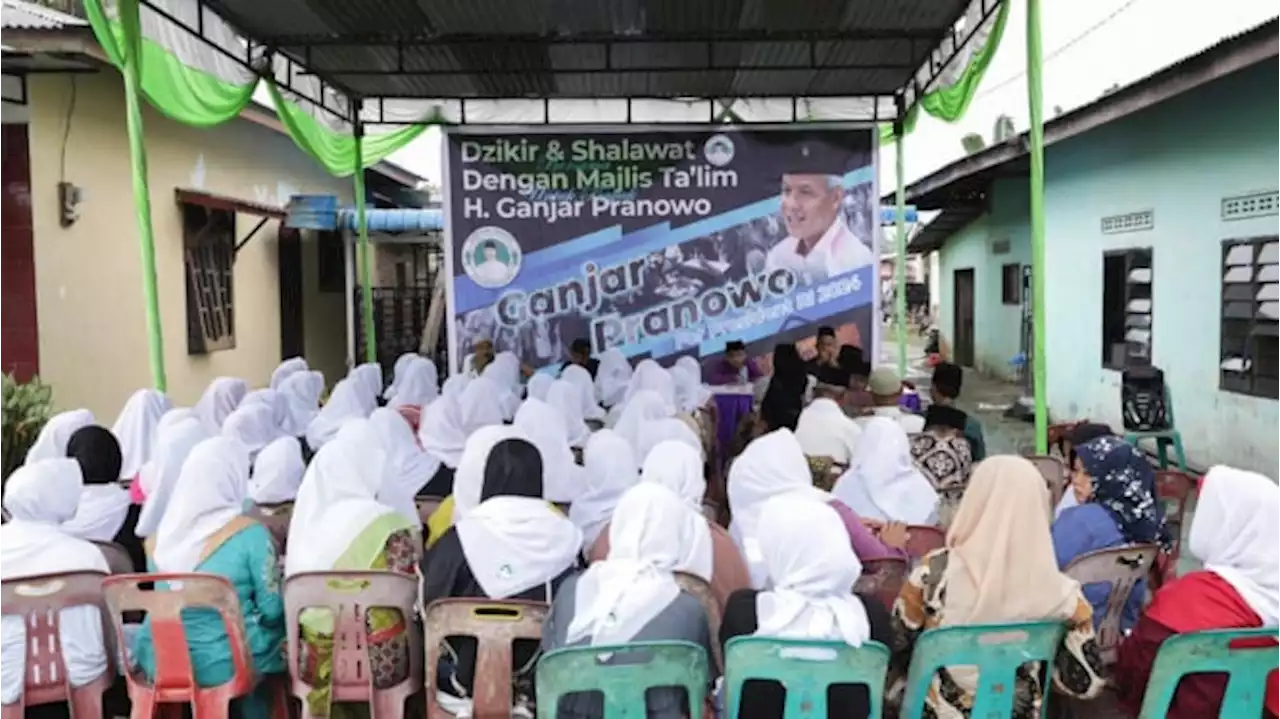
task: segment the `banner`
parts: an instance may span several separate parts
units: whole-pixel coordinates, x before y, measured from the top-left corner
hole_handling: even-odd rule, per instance
[[[660,129],[602,128],[549,132],[525,128],[484,131],[462,128],[448,132],[446,143],[447,267],[450,279],[450,363],[456,368],[479,340],[492,340],[496,351],[511,350],[533,369],[564,362],[573,340],[588,339],[594,355],[617,346],[630,358],[652,357],[666,364],[687,353],[703,359],[721,354],[727,341],[743,340],[753,356],[769,354],[777,342],[811,339],[822,324],[836,327],[840,342],[862,346],[866,356],[875,357],[874,318],[879,295],[875,128],[812,129],[798,126],[794,129]]]

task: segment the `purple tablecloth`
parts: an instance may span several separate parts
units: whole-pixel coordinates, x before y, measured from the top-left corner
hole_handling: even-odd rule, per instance
[[[752,393],[734,392],[723,392],[712,386],[717,410],[717,421],[716,434],[718,446],[718,454],[722,462],[725,461],[728,449],[732,444],[735,434],[742,419],[752,412],[754,397]]]

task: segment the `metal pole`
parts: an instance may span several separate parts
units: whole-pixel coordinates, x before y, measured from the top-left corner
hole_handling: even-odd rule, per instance
[[[904,136],[902,120],[894,122],[896,162],[896,256],[894,264],[895,304],[895,323],[897,331],[897,371],[900,378],[905,379],[907,370],[906,290],[905,264],[906,256],[906,243],[904,162]]]
[[[363,172],[363,125],[357,120],[354,125],[354,144],[355,166],[354,178],[358,241],[358,253],[360,272],[362,319],[365,341],[365,362],[377,362],[377,354],[372,297],[372,264],[369,245],[366,211],[366,196]]]
[[[141,87],[140,74],[141,32],[138,0],[123,0],[118,7],[124,29],[124,60],[122,71],[125,89],[127,130],[139,245],[142,264],[142,283],[147,334],[149,365],[154,388],[162,392],[166,391],[167,384],[164,360],[164,349],[158,297],[156,264],[149,192],[147,161],[140,101]]]
[[[1042,81],[1042,56],[1040,0],[1027,0],[1027,43],[1026,47],[1027,87],[1030,119],[1029,140],[1030,174],[1030,233],[1032,257],[1032,306],[1033,344],[1032,361],[1036,450],[1038,454],[1048,454],[1047,433],[1048,421],[1046,395],[1046,367],[1047,363],[1045,313],[1045,234]]]

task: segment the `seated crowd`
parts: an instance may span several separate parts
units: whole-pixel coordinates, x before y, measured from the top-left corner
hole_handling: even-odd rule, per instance
[[[283,362],[262,390],[232,378],[217,378],[192,408],[176,408],[158,391],[137,391],[108,430],[84,409],[52,417],[2,493],[8,519],[0,531],[0,574],[5,582],[57,572],[209,573],[232,584],[256,676],[287,675],[285,581],[304,572],[370,570],[402,574],[420,585],[414,616],[376,608],[365,615],[371,684],[386,689],[410,676],[413,635],[422,636],[423,612],[440,599],[523,600],[548,607],[540,641],[518,641],[512,654],[512,716],[533,717],[539,658],[558,649],[658,641],[686,641],[704,650],[712,671],[702,716],[722,711],[718,667],[730,640],[748,636],[885,646],[890,660],[885,686],[838,686],[828,701],[834,716],[868,716],[873,698],[883,697],[886,716],[898,716],[916,643],[937,628],[1050,620],[1066,628],[1051,668],[1028,665],[1017,673],[1013,717],[1034,718],[1050,694],[1088,702],[1108,691],[1128,715],[1137,716],[1160,645],[1171,636],[1211,629],[1275,627],[1280,619],[1280,489],[1267,477],[1219,465],[1205,474],[1185,547],[1205,567],[1152,588],[1140,582],[1124,605],[1123,640],[1106,660],[1096,631],[1108,609],[1108,585],[1081,585],[1064,570],[1088,552],[1137,544],[1171,554],[1179,539],[1167,525],[1147,458],[1103,425],[1082,424],[1073,431],[1061,502],[1032,461],[1012,455],[987,456],[981,424],[954,405],[963,384],[960,367],[937,366],[925,412],[907,410],[910,387],[823,328],[808,362],[789,344],[775,347],[766,376],[737,342],[707,371],[691,356],[666,369],[650,358],[634,366],[616,348],[591,359],[588,346],[575,342],[569,363],[535,374],[486,342],[441,386],[434,363],[413,354],[399,358],[388,387],[377,364],[356,366],[321,402],[325,379],[299,358]],[[305,700],[317,717],[361,709],[332,701],[336,621],[326,611],[307,608],[298,618],[297,674],[314,689]],[[441,646],[431,699],[455,716],[471,716],[477,689],[475,637],[430,637]],[[75,607],[61,617],[62,649],[70,684],[81,687],[102,675],[110,660],[95,608]],[[195,680],[204,687],[227,682],[236,671],[221,615],[200,609],[182,615]],[[968,717],[977,691],[977,669],[957,665],[935,673],[925,694],[926,716]],[[712,385],[754,382],[765,386],[732,446],[718,446],[716,400]],[[27,649],[23,616],[4,615],[0,695],[6,707],[22,700]],[[1226,677],[1198,674],[1182,682],[1167,717],[1216,717]],[[158,658],[150,619],[128,627],[127,671],[147,681],[156,676]],[[783,717],[784,691],[777,683],[750,681],[743,690],[740,717]],[[666,688],[646,694],[647,717],[689,717],[684,692]],[[603,717],[601,696],[578,693],[554,707],[560,717]],[[236,714],[262,718],[272,711],[271,682],[233,703]],[[871,569],[888,563],[906,568],[887,597]],[[921,552],[911,540],[931,533],[946,539]],[[1267,713],[1276,716],[1275,673],[1268,683]],[[109,566],[107,556],[128,556],[127,566]],[[35,706],[31,716],[62,707]]]

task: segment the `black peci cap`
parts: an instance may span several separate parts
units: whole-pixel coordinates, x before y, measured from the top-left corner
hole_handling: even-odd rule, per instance
[[[831,148],[821,142],[813,141],[804,141],[791,146],[791,151],[783,168],[783,174],[797,174],[841,176],[845,171],[845,154],[840,152],[833,152]]]
[[[590,353],[591,349],[590,342],[586,339],[582,338],[578,338],[573,340],[570,346],[571,351],[586,353]]]
[[[726,343],[725,348],[725,352],[744,351],[746,350],[746,346],[744,342],[740,340],[731,340]]]

